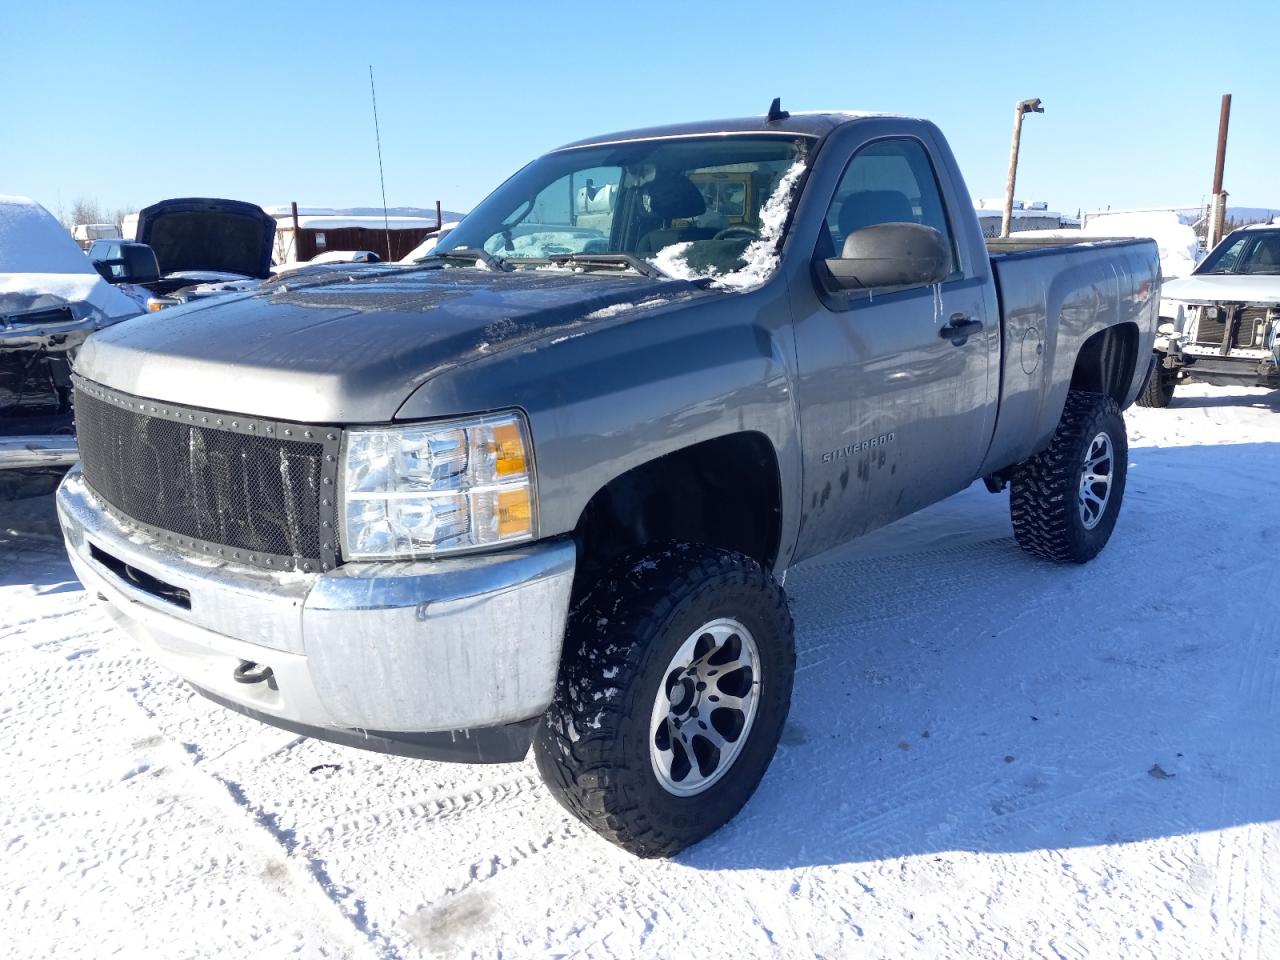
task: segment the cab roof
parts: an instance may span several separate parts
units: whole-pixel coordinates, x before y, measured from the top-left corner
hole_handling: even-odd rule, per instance
[[[803,112],[792,112],[786,119],[770,121],[764,115],[742,118],[698,121],[622,131],[588,138],[561,146],[556,150],[565,150],[642,140],[734,134],[758,134],[821,138],[842,124],[855,120],[873,117],[896,117],[900,119],[912,119],[893,114],[849,111],[825,111]]]

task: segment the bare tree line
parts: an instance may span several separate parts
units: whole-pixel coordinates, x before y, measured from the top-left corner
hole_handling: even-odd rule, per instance
[[[124,217],[130,213],[136,212],[135,208],[128,206],[109,209],[104,207],[95,199],[79,197],[74,200],[69,210],[59,207],[56,213],[57,219],[69,230],[80,224],[101,223],[122,224]]]

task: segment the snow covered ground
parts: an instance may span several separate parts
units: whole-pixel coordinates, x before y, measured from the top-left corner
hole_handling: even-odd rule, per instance
[[[0,910],[0,957],[254,957],[585,956],[1280,957],[1280,702],[1280,393],[1194,387],[1181,389],[1170,410],[1130,410],[1131,468],[1127,500],[1110,547],[1089,566],[1062,569],[1028,559],[1012,543],[1005,500],[977,487],[791,574],[800,662],[792,716],[778,757],[741,817],[673,862],[634,861],[571,821],[540,787],[532,764],[474,768],[400,760],[299,739],[222,710],[186,690],[114,630],[86,597],[61,554],[48,499],[11,506],[0,520]]]

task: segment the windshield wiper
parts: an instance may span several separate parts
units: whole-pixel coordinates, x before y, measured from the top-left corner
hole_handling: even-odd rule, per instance
[[[667,274],[650,262],[636,255],[628,253],[575,253],[571,254],[554,254],[544,258],[549,262],[557,265],[570,264],[586,266],[619,266],[628,267],[645,276],[656,279],[669,278]]]
[[[513,268],[504,260],[481,248],[465,247],[458,247],[447,251],[430,253],[423,257],[415,259],[414,263],[421,264],[433,261],[463,261],[473,264],[479,260],[492,270],[501,271],[509,271]]]

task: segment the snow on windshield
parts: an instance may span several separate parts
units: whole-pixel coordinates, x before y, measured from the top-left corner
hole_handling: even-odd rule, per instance
[[[733,289],[746,290],[759,286],[771,276],[778,263],[780,242],[798,185],[806,167],[803,154],[787,170],[760,211],[758,236],[748,243],[740,256],[741,266],[731,271],[722,271],[714,264],[696,264],[689,261],[694,242],[680,242],[663,248],[651,259],[652,263],[669,276],[687,280],[711,279],[718,285]]]
[[[747,134],[721,137],[696,136],[605,143],[554,151],[529,164],[481,203],[433,252],[481,250],[513,268],[536,268],[550,258],[582,254],[628,256],[666,264],[675,276],[707,277],[733,288],[760,284],[775,267],[778,244],[804,164],[796,162],[809,148],[808,138]]]

